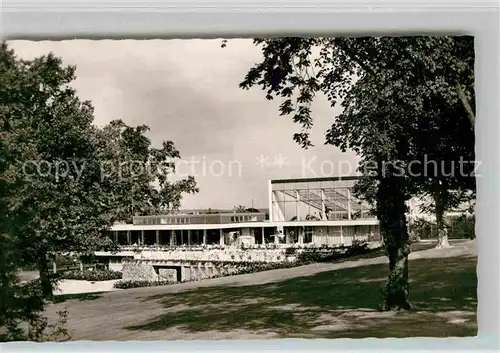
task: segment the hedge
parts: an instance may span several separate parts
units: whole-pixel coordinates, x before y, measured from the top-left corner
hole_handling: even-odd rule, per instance
[[[117,271],[103,270],[82,270],[84,271],[76,270],[70,270],[72,271],[67,271],[59,273],[59,279],[79,280],[92,281],[99,281],[116,280],[122,278],[122,273]]]
[[[114,288],[121,289],[126,289],[142,287],[147,287],[164,285],[177,283],[176,282],[168,281],[146,281],[126,280],[122,280],[115,283],[114,284]]]

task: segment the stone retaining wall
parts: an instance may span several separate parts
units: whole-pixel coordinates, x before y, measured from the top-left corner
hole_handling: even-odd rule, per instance
[[[196,251],[184,250],[165,251],[143,250],[137,253],[133,260],[126,260],[122,266],[123,280],[144,281],[177,281],[196,280],[237,273],[244,267],[251,266],[252,263],[271,263],[292,262],[296,261],[300,253],[309,251],[330,253],[331,248],[312,248],[300,248],[290,251],[283,249],[233,249]],[[380,246],[379,242],[375,247]]]
[[[176,269],[168,268],[159,268],[158,271],[158,277],[159,281],[177,281],[178,279],[178,272]]]
[[[162,260],[179,261],[217,261],[240,262],[281,262],[285,260],[285,249],[255,249],[227,248],[229,249],[219,250],[217,249],[200,251],[185,249],[187,250],[174,250],[170,251],[141,250],[136,252],[134,259]]]
[[[158,275],[151,264],[145,263],[138,261],[128,261],[123,263],[122,268],[122,280],[147,281],[155,281],[159,280]]]
[[[209,263],[191,264],[187,263],[183,264],[168,264],[146,260],[132,260],[124,263],[122,270],[123,275],[122,279],[126,281],[169,281],[173,282],[180,281],[199,280],[204,279],[237,273],[240,268],[247,266],[245,265],[223,263]]]

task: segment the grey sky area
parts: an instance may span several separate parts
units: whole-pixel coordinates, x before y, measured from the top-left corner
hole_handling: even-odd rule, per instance
[[[290,117],[280,117],[277,108],[279,101],[267,101],[261,89],[241,90],[238,86],[247,71],[261,56],[259,49],[253,46],[252,40],[229,40],[227,47],[222,49],[219,40],[189,40],[101,41],[79,40],[52,42],[13,41],[9,43],[20,57],[29,59],[52,51],[68,65],[76,65],[77,80],[73,83],[81,99],[92,101],[95,108],[95,124],[103,125],[114,119],[121,119],[132,125],[145,124],[152,128],[149,135],[156,146],[163,140],[173,140],[184,161],[179,167],[179,174],[195,174],[201,192],[184,198],[182,208],[226,208],[241,204],[250,206],[253,198],[255,207],[267,207],[267,180],[276,178],[330,176],[354,173],[357,159],[353,154],[343,154],[336,148],[324,145],[324,134],[339,111],[330,107],[325,98],[319,97],[312,108],[315,116],[312,140],[316,147],[303,151],[291,138],[301,128],[292,122]],[[266,163],[257,165],[261,156],[265,157]]]

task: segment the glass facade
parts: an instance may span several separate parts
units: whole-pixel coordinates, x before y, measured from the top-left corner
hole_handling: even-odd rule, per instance
[[[353,189],[357,180],[356,176],[344,179],[334,178],[301,179],[279,180],[271,181],[271,187],[272,221],[297,221],[330,220],[332,221],[364,219],[374,219],[375,217],[371,212],[370,206],[365,202],[357,198],[353,194]]]

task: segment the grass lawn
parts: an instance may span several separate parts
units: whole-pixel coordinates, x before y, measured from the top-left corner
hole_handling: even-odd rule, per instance
[[[387,277],[387,265],[371,265],[320,273],[312,276],[289,279],[281,282],[261,285],[233,287],[228,286],[201,288],[187,292],[163,294],[159,296],[149,297],[143,300],[160,300],[167,312],[147,322],[125,328],[129,330],[157,331],[176,327],[189,332],[248,330],[259,333],[272,333],[281,337],[325,338],[402,337],[430,337],[475,336],[477,332],[476,313],[477,299],[476,256],[462,256],[449,258],[420,259],[410,261],[410,299],[413,309],[409,312],[398,312],[380,313],[376,311],[379,298],[379,289]]]

